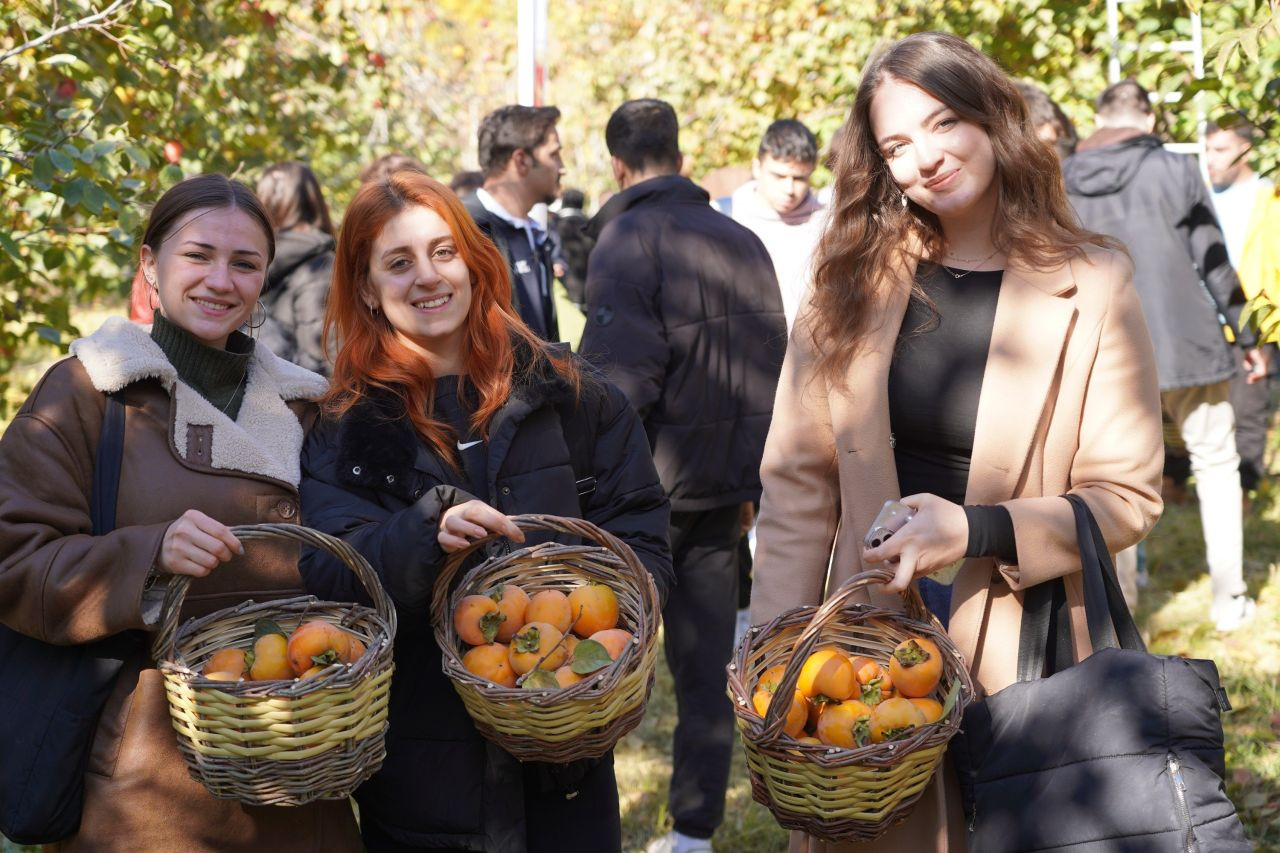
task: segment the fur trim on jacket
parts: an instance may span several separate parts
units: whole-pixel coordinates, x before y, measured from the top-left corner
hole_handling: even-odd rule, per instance
[[[173,422],[169,438],[177,455],[186,460],[186,441],[181,439],[192,425],[212,427],[211,467],[262,475],[298,486],[300,479],[299,456],[304,436],[303,427],[287,402],[318,397],[327,390],[327,381],[317,374],[279,358],[257,341],[250,359],[244,396],[237,419],[233,420],[179,378],[176,370],[149,334],[149,327],[136,325],[120,317],[109,318],[94,334],[71,343],[70,352],[81,361],[95,388],[107,395],[138,381],[153,379],[162,383],[174,399]]]

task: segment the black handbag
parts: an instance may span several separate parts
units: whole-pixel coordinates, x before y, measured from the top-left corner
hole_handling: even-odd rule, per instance
[[[1248,853],[1251,849],[1223,783],[1225,768],[1220,713],[1230,709],[1213,661],[1148,654],[1120,590],[1104,540],[1087,505],[1076,495],[1067,495],[1075,513],[1085,589],[1085,610],[1094,654],[1073,665],[1065,592],[1061,578],[1035,586],[1025,593],[1017,682],[965,710],[961,733],[950,743],[964,801],[970,850],[985,853],[1044,851],[1075,853],[1182,851],[1186,853]]]
[[[62,840],[76,833],[80,824],[86,767],[101,712],[125,661],[144,647],[145,633],[131,631],[91,643],[69,646],[50,645],[0,625],[0,833],[20,844],[40,844]],[[108,395],[94,472],[90,505],[93,535],[102,535],[114,529],[124,435],[124,404],[118,395]]]

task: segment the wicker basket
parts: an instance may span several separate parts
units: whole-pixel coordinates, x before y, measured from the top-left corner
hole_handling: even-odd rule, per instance
[[[752,627],[740,643],[728,668],[728,688],[743,738],[754,799],[768,807],[781,825],[829,841],[866,841],[878,838],[892,825],[904,819],[924,791],[956,731],[966,705],[973,700],[974,686],[963,658],[912,587],[903,596],[907,613],[850,601],[864,586],[892,581],[891,572],[874,570],[855,575],[819,607],[808,606],[792,609],[763,626]],[[948,715],[937,724],[923,727],[907,738],[851,749],[801,743],[782,732],[788,702],[772,702],[764,720],[755,711],[750,697],[761,675],[768,667],[788,662],[776,693],[788,697],[794,690],[804,661],[815,650],[828,644],[884,662],[900,642],[912,635],[935,641],[944,657],[940,691],[945,697],[958,683],[957,698]]]
[[[455,587],[451,582],[468,556],[489,539],[479,541],[452,556],[436,581],[431,609],[435,635],[443,656],[443,667],[481,734],[519,759],[559,763],[603,755],[640,722],[654,681],[660,607],[653,579],[627,545],[605,531],[583,520],[537,515],[511,517],[522,530],[548,530],[599,543],[602,547],[545,543],[489,559],[469,571]],[[611,665],[569,687],[554,690],[503,687],[473,674],[463,667],[460,650],[464,647],[454,628],[452,614],[457,602],[465,595],[489,590],[501,583],[514,583],[531,595],[543,590],[555,589],[566,592],[588,580],[606,583],[618,594],[620,626],[632,632],[634,640]]]
[[[371,595],[376,609],[321,601],[310,595],[255,604],[251,601],[176,625],[190,579],[176,576],[167,592],[161,629],[153,648],[163,675],[172,721],[191,776],[214,796],[255,805],[300,805],[319,799],[342,799],[379,768],[385,755],[384,743],[396,621],[395,610],[368,563],[348,545],[333,537],[297,525],[263,524],[232,527],[232,532],[243,541],[271,539],[290,540],[329,551],[354,572]],[[367,652],[353,664],[332,664],[326,673],[304,680],[223,682],[203,678],[199,669],[218,648],[252,646],[256,619],[271,618],[288,631],[306,619],[333,622],[363,640]]]

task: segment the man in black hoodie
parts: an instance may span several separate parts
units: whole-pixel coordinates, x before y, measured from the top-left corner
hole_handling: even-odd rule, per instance
[[[1147,91],[1131,79],[1110,86],[1098,99],[1096,124],[1099,128],[1063,166],[1067,190],[1084,227],[1117,238],[1127,246],[1135,266],[1134,281],[1154,344],[1165,413],[1179,428],[1195,474],[1213,595],[1211,617],[1220,630],[1233,630],[1253,616],[1254,604],[1248,597],[1242,575],[1242,495],[1234,433],[1234,416],[1229,399],[1229,379],[1241,367],[1222,331],[1230,306],[1244,301],[1206,188],[1194,159],[1166,151],[1154,131],[1155,117]],[[1253,347],[1253,336],[1246,330],[1233,330],[1249,348],[1244,367],[1253,382],[1265,376],[1265,361]]]
[[[671,105],[647,98],[624,103],[609,119],[605,136],[620,189],[589,223],[588,231],[596,240],[587,275],[587,322],[581,348],[624,391],[643,419],[660,476],[672,506],[670,535],[677,582],[663,608],[665,654],[675,682],[678,712],[669,803],[675,831],[651,846],[651,850],[710,850],[709,840],[722,818],[734,733],[733,711],[724,689],[726,665],[731,657],[737,605],[737,544],[750,522],[751,505],[760,498],[759,468],[786,342],[786,329],[780,292],[767,249],[751,231],[711,208],[709,194],[679,174],[678,121]]]

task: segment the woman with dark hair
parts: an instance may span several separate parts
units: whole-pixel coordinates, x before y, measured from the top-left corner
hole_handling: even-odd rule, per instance
[[[400,611],[386,760],[381,770],[357,791],[364,840],[371,851],[430,849],[506,851],[619,850],[620,823],[612,757],[562,766],[519,762],[479,735],[443,670],[427,612],[434,582],[446,556],[493,532],[524,543],[508,515],[533,512],[588,519],[632,546],[664,596],[671,574],[667,529],[669,511],[641,423],[620,391],[595,377],[565,349],[541,341],[514,312],[506,262],[446,186],[416,171],[401,171],[365,184],[348,207],[340,235],[326,330],[338,339],[332,386],[303,452],[303,509],[309,525],[344,538],[368,558]],[[307,588],[325,597],[356,597],[351,573],[323,554],[311,553],[302,559]]]
[[[155,316],[150,329],[111,317],[98,331],[71,344],[71,356],[50,367],[0,440],[0,621],[14,630],[51,644],[87,643],[134,630],[157,630],[164,591],[175,574],[193,578],[180,615],[183,620],[253,599],[260,601],[302,594],[295,547],[265,543],[242,546],[227,526],[263,522],[292,523],[298,519],[299,455],[312,403],[327,388],[323,378],[274,356],[238,330],[251,320],[274,249],[273,231],[261,204],[246,187],[217,174],[183,180],[156,203],[142,239],[140,260]],[[348,801],[323,801],[295,809],[248,806],[214,797],[190,778],[176,742],[160,674],[144,646],[125,662],[101,716],[86,771],[83,815],[79,830],[59,850],[358,850],[361,842]],[[91,536],[90,494],[108,394],[124,406],[123,446],[114,531]]]
[[[995,63],[956,36],[925,32],[901,40],[867,64],[836,156],[834,214],[819,248],[813,297],[790,341],[762,469],[764,488],[758,531],[752,622],[759,624],[796,605],[816,604],[849,577],[869,567],[888,567],[896,578],[869,598],[880,605],[901,606],[898,594],[914,582],[951,634],[981,688],[992,694],[1015,680],[1022,595],[1028,587],[1057,577],[1065,580],[1077,659],[1089,654],[1073,510],[1062,494],[1075,493],[1087,501],[1113,553],[1142,539],[1160,514],[1161,428],[1153,352],[1124,253],[1108,240],[1080,229],[1067,202],[1055,153],[1035,136],[1022,96]],[[958,797],[939,776],[908,820],[875,843],[875,850],[964,850]],[[861,540],[887,499],[901,499],[916,515],[880,547],[864,551]],[[792,850],[846,850],[797,835]]]
[[[277,355],[318,373],[329,375],[329,360],[322,344],[323,322],[334,261],[334,231],[320,185],[314,173],[302,162],[288,161],[269,166],[258,181],[257,192],[275,230],[276,255],[269,269],[262,299],[268,318],[259,332],[259,339]]]

